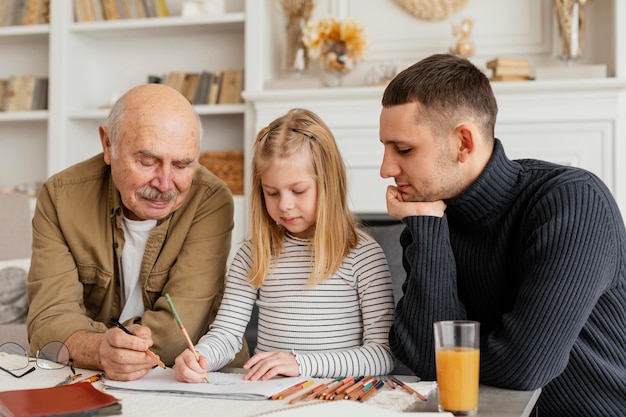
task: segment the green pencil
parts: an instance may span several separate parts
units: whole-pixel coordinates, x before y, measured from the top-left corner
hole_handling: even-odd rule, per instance
[[[166,300],[168,303],[171,311],[182,333],[185,338],[187,343],[190,350],[195,356],[198,362],[200,358],[194,347],[194,346],[185,328],[169,295],[167,292],[165,295]],[[205,378],[208,383],[208,376]]]

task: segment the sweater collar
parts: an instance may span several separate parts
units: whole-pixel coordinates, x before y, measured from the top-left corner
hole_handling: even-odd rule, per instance
[[[513,202],[518,194],[517,190],[520,186],[519,179],[520,172],[522,168],[520,164],[507,158],[501,142],[495,138],[493,153],[486,166],[475,182],[459,195],[446,201],[447,206],[446,214],[451,221],[467,224],[492,221],[499,217],[499,213]]]

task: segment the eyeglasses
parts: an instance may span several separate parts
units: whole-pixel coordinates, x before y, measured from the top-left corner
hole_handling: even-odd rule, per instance
[[[73,360],[70,355],[69,349],[64,343],[57,341],[52,341],[47,343],[38,350],[35,358],[29,358],[27,351],[17,343],[9,342],[0,345],[0,370],[1,370],[17,378],[20,378],[32,372],[36,369],[34,366],[27,370],[21,374],[17,375],[12,371],[19,371],[28,367],[31,362],[35,361],[38,368],[52,370],[61,369],[68,365],[73,375],[76,373],[73,365]]]

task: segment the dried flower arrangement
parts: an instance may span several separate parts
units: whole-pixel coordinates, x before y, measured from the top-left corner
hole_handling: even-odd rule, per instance
[[[323,67],[328,70],[345,73],[351,71],[358,60],[364,58],[367,48],[367,39],[362,25],[354,19],[350,18],[342,20],[338,20],[332,17],[327,17],[316,21],[310,21],[304,29],[303,38],[303,42],[307,46],[309,57],[313,59],[320,59]]]
[[[286,66],[289,71],[303,71],[307,69],[308,65],[308,57],[305,50],[305,46],[302,42],[302,32],[311,15],[312,10],[315,5],[315,0],[280,0],[284,15],[287,19],[287,35]]]

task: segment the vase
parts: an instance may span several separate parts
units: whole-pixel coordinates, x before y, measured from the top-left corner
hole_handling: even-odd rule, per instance
[[[320,57],[321,66],[327,76],[322,80],[326,86],[339,87],[343,85],[343,77],[354,69],[356,65],[356,59],[354,59],[352,52],[348,49],[343,41],[330,42],[328,40],[324,45]]]
[[[561,49],[559,57],[563,60],[568,61],[572,61],[578,59],[582,56],[582,39],[584,18],[582,5],[576,0],[553,0],[553,2],[556,13],[561,43]]]
[[[306,20],[304,17],[292,16],[287,19],[286,36],[285,71],[294,75],[299,75],[305,72],[308,68],[308,58],[307,49],[302,40],[303,30],[306,24]]]

